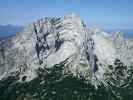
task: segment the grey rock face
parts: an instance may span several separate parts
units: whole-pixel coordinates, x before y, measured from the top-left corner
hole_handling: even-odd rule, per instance
[[[64,68],[64,74],[69,72],[76,76],[80,78],[81,76],[97,87],[101,83],[107,86],[109,82],[116,85],[115,83],[110,81],[111,78],[116,79],[119,74],[111,74],[113,71],[114,73],[117,66],[116,61],[121,62],[125,67],[122,70],[125,77],[123,76],[120,81],[117,85],[125,84],[124,80],[128,77],[127,73],[131,68],[126,66],[131,64],[132,62],[130,54],[132,45],[129,45],[119,34],[115,34],[115,36],[109,34],[105,32],[100,31],[96,29],[88,28],[83,23],[77,15],[71,14],[64,17],[54,18],[44,18],[37,21],[31,24],[24,29],[23,32],[18,33],[17,35],[9,39],[0,42],[0,75],[2,79],[11,75],[18,75],[21,81],[24,76],[27,76],[26,81],[29,81],[33,79],[37,76],[36,71],[39,68],[50,68],[57,64],[59,64],[64,61],[66,61]],[[111,70],[110,67],[114,67]]]

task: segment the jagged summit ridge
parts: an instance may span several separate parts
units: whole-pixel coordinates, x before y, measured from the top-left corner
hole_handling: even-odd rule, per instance
[[[64,73],[68,73],[68,72],[72,73],[75,77],[83,77],[91,83],[97,87],[101,83],[107,86],[110,81],[110,78],[116,79],[116,77],[120,75],[115,74],[115,76],[110,74],[117,68],[116,61],[123,64],[123,65],[132,63],[132,61],[126,61],[125,58],[131,59],[130,55],[126,55],[131,52],[127,49],[122,48],[128,47],[125,41],[121,37],[117,39],[116,37],[111,34],[97,30],[89,28],[88,29],[78,16],[74,14],[71,14],[63,17],[51,18],[49,17],[41,19],[36,22],[34,22],[24,29],[24,31],[18,34],[10,39],[0,42],[0,69],[1,80],[2,79],[11,75],[15,75],[19,76],[19,81],[22,81],[23,77],[27,76],[25,81],[29,81],[37,77],[36,69],[41,68],[51,68],[55,65],[66,61],[64,68]],[[125,69],[122,69],[124,75],[117,84],[118,85],[126,84],[122,81],[127,78],[126,72],[130,70],[130,66]],[[109,66],[115,66],[110,69]],[[113,82],[110,83],[114,84]]]
[[[44,18],[33,23],[24,29],[24,31],[18,34],[17,35],[17,36],[12,38],[11,41],[10,46],[12,46],[6,49],[10,49],[9,52],[4,49],[6,48],[2,48],[5,54],[6,53],[8,54],[4,56],[6,57],[1,60],[7,61],[9,57],[7,57],[13,55],[10,62],[6,64],[2,61],[0,62],[4,64],[3,69],[6,71],[2,71],[1,73],[6,72],[10,73],[10,71],[18,69],[30,69],[25,71],[31,71],[29,72],[25,72],[24,70],[24,73],[30,73],[32,75],[29,79],[33,79],[31,77],[35,77],[31,73],[33,73],[35,69],[39,67],[46,66],[50,67],[63,61],[74,54],[76,50],[77,46],[81,45],[80,43],[84,36],[83,36],[78,33],[81,33],[83,27],[79,17],[73,14],[60,18]],[[7,69],[11,66],[10,63],[14,64],[16,65],[12,65],[12,70]],[[6,42],[2,42],[1,44],[8,43]],[[5,65],[8,68],[6,69],[5,69]],[[75,45],[74,43],[75,41]]]

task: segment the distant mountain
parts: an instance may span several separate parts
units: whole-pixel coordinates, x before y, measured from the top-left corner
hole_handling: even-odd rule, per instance
[[[10,38],[16,35],[15,34],[8,36],[0,37],[0,41]]]
[[[128,39],[133,38],[133,29],[105,29],[105,31],[110,32],[114,32],[118,31],[122,32],[125,38]]]
[[[0,37],[0,41],[5,39],[5,37]]]
[[[15,34],[18,32],[22,31],[23,30],[23,26],[12,25],[8,24],[10,25],[0,25],[0,38],[3,38],[14,35]]]

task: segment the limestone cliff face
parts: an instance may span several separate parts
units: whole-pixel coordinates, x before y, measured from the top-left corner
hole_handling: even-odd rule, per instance
[[[71,14],[66,16],[57,18],[43,18],[33,23],[26,27],[23,31],[19,33],[15,36],[6,40],[0,41],[0,78],[2,79],[11,75],[17,75],[20,82],[26,75],[26,81],[29,81],[37,77],[36,70],[39,68],[52,68],[54,65],[59,64],[65,61],[64,72],[65,73],[71,72],[74,76],[83,77],[91,83],[96,86],[96,87],[102,83],[106,85],[110,82],[110,78],[116,79],[119,74],[112,75],[111,73],[115,71],[117,66],[116,62],[122,64],[127,68],[121,69],[121,70],[125,76],[122,77],[117,85],[121,85],[125,84],[124,80],[129,77],[125,74],[132,68],[126,66],[126,64],[130,65],[132,62],[132,60],[126,60],[126,58],[131,59],[130,55],[130,51],[128,50],[129,46],[123,38],[117,34],[113,35],[105,32],[100,31],[96,29],[88,28],[86,26],[80,19],[77,15]],[[115,83],[111,82],[113,84]]]

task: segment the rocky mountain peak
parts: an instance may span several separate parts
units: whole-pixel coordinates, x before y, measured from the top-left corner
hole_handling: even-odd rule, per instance
[[[21,32],[7,41],[7,40],[0,43],[0,71],[1,79],[8,77],[12,75],[17,75],[19,78],[20,83],[25,76],[25,81],[30,81],[38,76],[36,70],[40,68],[46,69],[51,69],[55,65],[60,64],[65,61],[63,72],[67,74],[70,73],[74,76],[79,78],[83,78],[92,84],[96,87],[102,84],[106,86],[110,84],[114,84],[119,86],[127,83],[124,81],[128,76],[124,74],[130,70],[127,66],[125,70],[124,67],[121,71],[126,72],[122,74],[126,77],[122,77],[118,83],[110,81],[111,78],[115,80],[118,77],[120,77],[119,74],[115,73],[116,68],[118,63],[126,67],[125,62],[125,57],[130,58],[126,51],[127,49],[122,50],[120,43],[125,43],[120,34],[116,34],[116,38],[109,34],[95,29],[87,28],[83,22],[76,14],[72,14],[62,17],[58,17],[48,18],[50,17],[43,18],[37,21],[32,23],[28,26]],[[112,75],[113,71],[116,75]],[[130,64],[132,62],[126,61]]]

